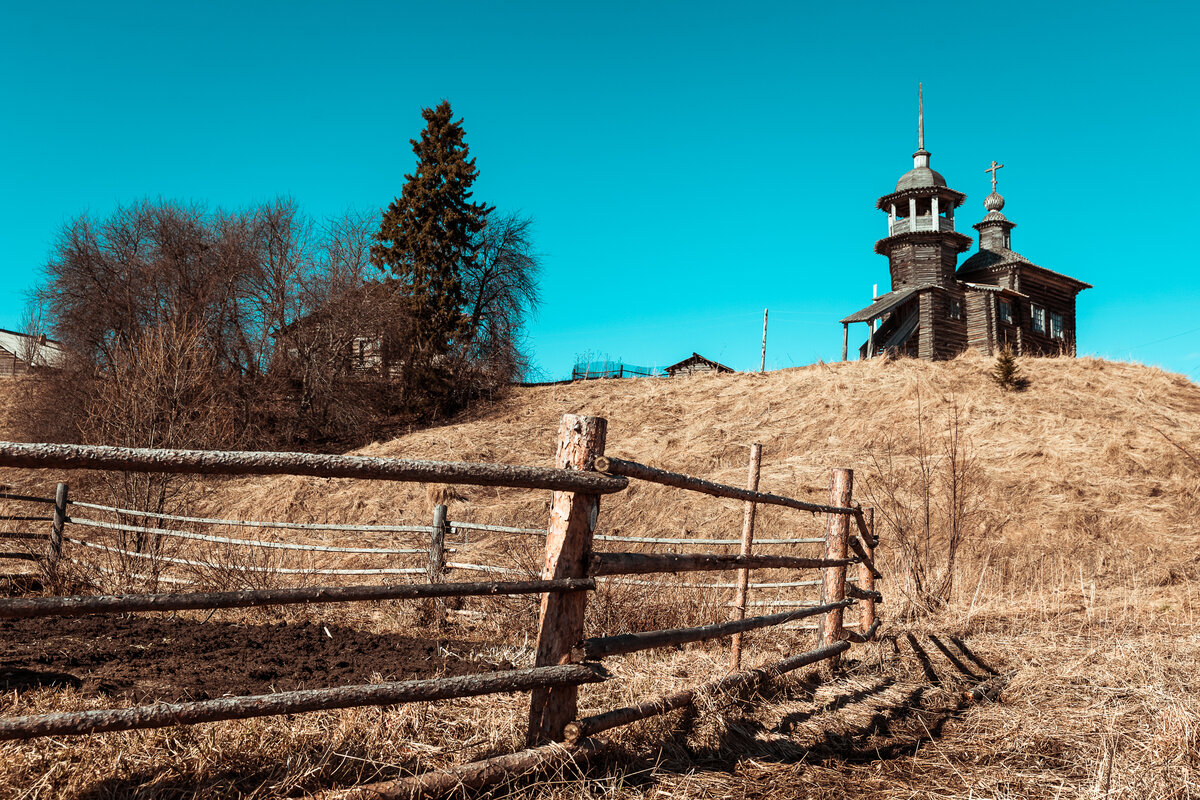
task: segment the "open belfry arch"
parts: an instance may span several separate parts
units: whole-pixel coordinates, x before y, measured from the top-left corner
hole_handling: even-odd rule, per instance
[[[944,177],[930,167],[930,153],[924,146],[923,88],[919,86],[918,149],[913,155],[914,166],[898,180],[895,191],[878,199],[876,205],[888,218],[888,235],[876,243],[875,252],[888,258],[892,291],[873,299],[870,305],[843,319],[843,361],[848,357],[850,323],[866,323],[868,339],[858,348],[860,358],[872,358],[883,354],[913,356],[928,360],[948,359],[972,346],[990,355],[1008,346],[1017,354],[1041,355],[1076,354],[1075,296],[1091,285],[1036,265],[1011,249],[1011,229],[1016,226],[1001,213],[1005,200],[996,190],[996,171],[1004,166],[993,160],[986,171],[992,175],[992,191],[984,201],[986,216],[973,226],[979,233],[980,249],[958,267],[958,255],[969,250],[973,239],[955,230],[955,213],[967,196],[949,187]]]

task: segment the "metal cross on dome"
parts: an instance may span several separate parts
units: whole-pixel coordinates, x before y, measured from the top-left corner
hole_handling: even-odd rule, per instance
[[[1004,164],[999,164],[993,159],[988,169],[985,169],[985,172],[990,172],[992,176],[991,178],[992,184],[992,193],[996,192],[997,179],[996,178],[996,170],[1004,167]]]

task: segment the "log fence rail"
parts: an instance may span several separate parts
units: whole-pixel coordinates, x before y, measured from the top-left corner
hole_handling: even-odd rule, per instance
[[[282,474],[500,486],[552,491],[547,529],[453,522],[438,505],[431,526],[269,522],[171,515],[69,500],[67,484],[60,483],[54,499],[0,492],[0,500],[51,505],[52,516],[10,514],[6,521],[51,522],[48,533],[0,535],[48,542],[43,557],[54,567],[63,559],[63,543],[110,551],[119,555],[214,568],[222,565],[116,548],[63,535],[67,525],[228,545],[366,556],[427,555],[426,566],[367,569],[303,569],[238,565],[235,569],[314,574],[425,574],[428,582],[390,585],[312,586],[215,592],[184,592],[0,599],[0,619],[251,607],[288,604],[421,599],[439,604],[445,598],[537,594],[541,600],[535,658],[532,668],[451,678],[349,686],[120,709],[35,715],[0,719],[0,739],[74,735],[369,705],[381,705],[517,691],[531,691],[527,750],[458,769],[484,785],[551,758],[589,753],[601,744],[589,738],[613,728],[694,704],[700,697],[741,692],[806,665],[837,661],[853,644],[870,641],[879,629],[877,578],[873,512],[852,502],[852,472],[833,470],[829,503],[813,503],[758,490],[757,456],[752,463],[750,488],[739,488],[604,455],[607,422],[600,418],[565,415],[560,426],[555,468],[283,453],[236,453],[0,443],[0,466],[240,475]],[[600,660],[617,655],[735,636],[728,677],[624,708],[587,716],[578,714],[578,686],[610,679]],[[739,540],[603,535],[595,532],[602,496],[623,490],[632,479],[744,502],[746,519]],[[698,626],[583,638],[588,596],[600,584],[735,590],[730,618]],[[288,530],[428,534],[430,547],[345,547],[226,537],[69,515],[70,508],[165,522]],[[545,559],[539,580],[506,580],[509,575],[528,578],[527,571],[447,560],[446,533],[470,531],[545,536]],[[816,616],[820,635],[817,647],[758,669],[741,671],[742,633],[779,627],[796,631],[795,622]],[[755,506],[771,505],[828,516],[826,536],[753,540]],[[739,554],[608,552],[593,549],[596,541],[647,544],[739,546]],[[448,784],[454,776],[428,774],[355,789],[364,796],[398,797]],[[702,571],[737,572],[734,583],[671,583],[627,576]],[[749,600],[750,590],[820,586],[821,600]],[[823,557],[753,554],[753,544],[821,544],[825,546]],[[751,570],[820,570],[820,579],[750,581]],[[505,577],[495,582],[444,582],[445,570],[477,571]],[[746,608],[789,608],[781,613],[745,617]],[[857,620],[844,624],[843,611],[857,604]],[[146,578],[172,583],[180,579],[154,575]]]

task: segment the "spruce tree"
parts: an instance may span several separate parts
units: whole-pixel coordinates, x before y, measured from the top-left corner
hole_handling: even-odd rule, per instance
[[[1028,384],[1028,380],[1020,374],[1018,365],[1012,351],[1008,346],[1004,346],[999,353],[991,374],[992,380],[1005,391],[1020,391],[1026,388]]]
[[[418,140],[409,140],[419,161],[413,174],[406,176],[401,196],[388,205],[371,251],[373,263],[394,275],[412,316],[417,352],[405,346],[407,359],[427,360],[448,353],[459,336],[464,332],[462,276],[474,266],[477,257],[475,240],[492,208],[480,203],[470,203],[472,185],[478,174],[474,158],[470,158],[461,119],[455,123],[449,101],[444,101],[435,108],[421,110],[427,123]]]

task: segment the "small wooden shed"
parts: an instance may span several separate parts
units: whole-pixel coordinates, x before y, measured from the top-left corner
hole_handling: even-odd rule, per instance
[[[675,364],[665,367],[665,370],[669,377],[713,372],[720,373],[733,373],[733,369],[693,352],[691,356]]]

